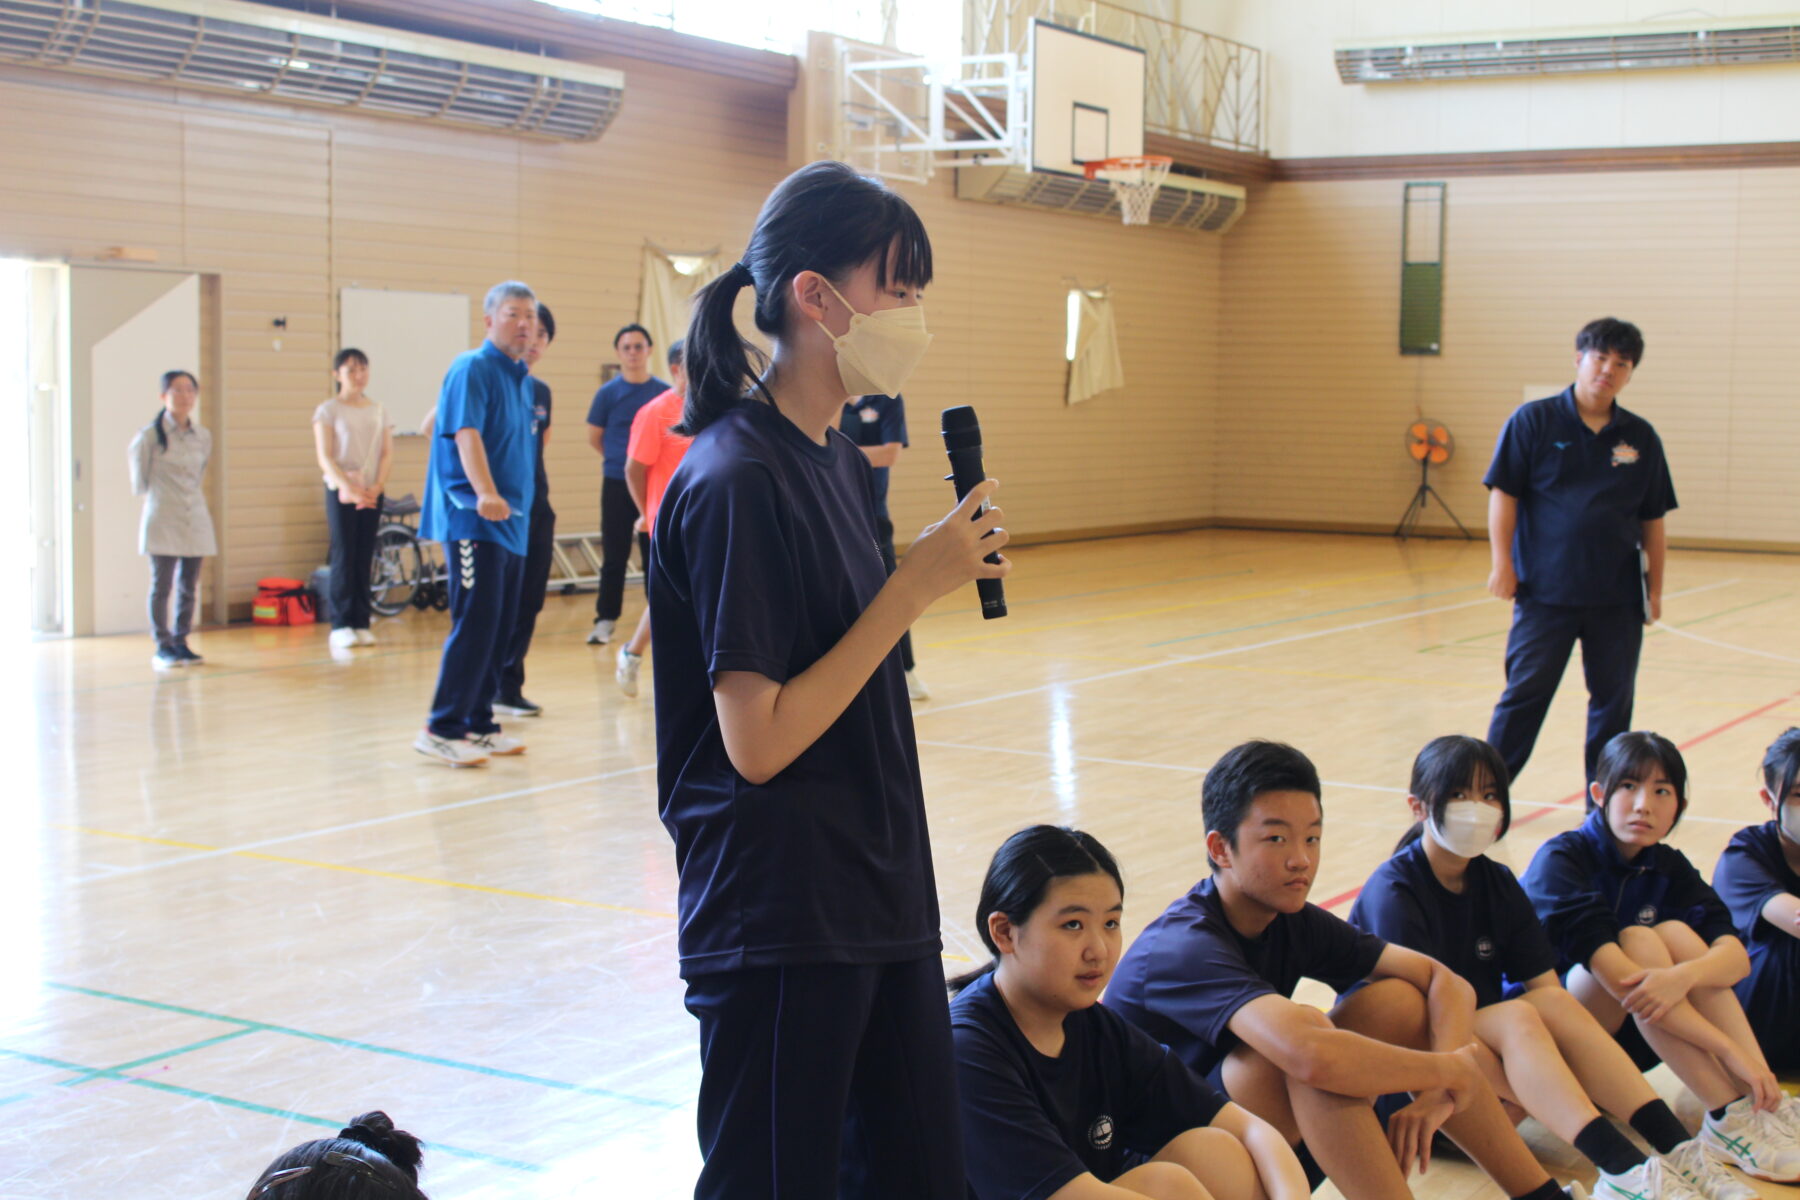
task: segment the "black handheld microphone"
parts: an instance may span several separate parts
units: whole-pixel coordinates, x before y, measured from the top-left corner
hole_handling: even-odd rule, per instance
[[[983,469],[980,427],[972,406],[959,406],[942,410],[942,431],[952,473],[946,478],[954,482],[955,493],[959,503],[975,487],[987,478]],[[984,579],[976,580],[984,620],[1007,616],[1002,579]],[[997,551],[985,557],[985,561],[998,564],[1000,557]]]

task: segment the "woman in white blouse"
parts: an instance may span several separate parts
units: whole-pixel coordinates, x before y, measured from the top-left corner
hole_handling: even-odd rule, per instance
[[[370,577],[381,499],[392,460],[392,427],[382,406],[365,396],[370,371],[368,357],[357,348],[341,349],[333,362],[338,394],[318,407],[313,416],[314,447],[325,484],[325,506],[330,532],[328,608],[333,627],[329,642],[335,649],[376,643],[369,629],[371,614]]]
[[[152,581],[148,609],[157,648],[152,663],[158,670],[185,667],[204,661],[187,644],[197,603],[202,559],[217,553],[214,529],[202,486],[213,443],[210,434],[194,416],[200,388],[194,375],[181,369],[164,372],[159,383],[163,406],[153,421],[134,436],[128,453],[133,494],[146,497],[140,524],[139,552],[152,558]],[[173,625],[168,618],[171,590],[175,597]]]

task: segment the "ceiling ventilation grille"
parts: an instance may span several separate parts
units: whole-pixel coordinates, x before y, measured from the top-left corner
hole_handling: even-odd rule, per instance
[[[1800,62],[1800,19],[1752,18],[1703,26],[1646,26],[1639,30],[1612,29],[1570,30],[1550,36],[1539,34],[1489,34],[1409,41],[1398,39],[1338,45],[1334,54],[1341,82],[1355,84],[1426,80]]]
[[[1079,176],[1014,167],[969,166],[957,169],[957,194],[962,198],[1120,220],[1117,201],[1108,183]],[[1221,234],[1229,229],[1243,212],[1247,193],[1243,187],[1210,179],[1172,173],[1158,190],[1147,224]]]
[[[156,0],[148,4],[111,0],[0,0],[0,61],[420,120],[547,139],[585,141],[597,139],[617,115],[625,79],[620,72],[444,39],[301,15],[230,0]]]

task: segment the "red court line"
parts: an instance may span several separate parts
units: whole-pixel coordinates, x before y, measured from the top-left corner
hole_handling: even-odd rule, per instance
[[[1684,751],[1779,707],[1800,696],[1799,690],[1745,713],[1678,745],[1678,749]],[[1511,825],[1513,829],[1556,811],[1582,798],[1585,793],[1578,791],[1553,804],[1537,804],[1534,811],[1513,819]],[[1322,903],[1320,907],[1330,910],[1354,900],[1360,893],[1363,885],[1359,885]]]

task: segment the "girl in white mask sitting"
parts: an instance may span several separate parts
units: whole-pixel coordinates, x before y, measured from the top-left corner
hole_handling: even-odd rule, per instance
[[[1508,774],[1501,756],[1488,743],[1469,736],[1443,736],[1428,743],[1414,761],[1408,799],[1414,823],[1390,858],[1369,878],[1349,916],[1351,923],[1392,942],[1434,957],[1465,979],[1477,993],[1473,1031],[1489,1081],[1515,1116],[1532,1115],[1590,1159],[1598,1169],[1596,1200],[1692,1200],[1697,1193],[1715,1200],[1753,1200],[1755,1192],[1714,1163],[1651,1087],[1627,1053],[1564,987],[1556,972],[1557,955],[1513,871],[1485,856],[1511,824]],[[1650,1158],[1602,1115],[1601,1109],[1626,1122],[1658,1152]]]

